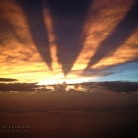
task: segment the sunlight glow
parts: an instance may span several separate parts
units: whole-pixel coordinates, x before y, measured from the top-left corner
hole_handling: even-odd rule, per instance
[[[86,82],[90,80],[94,80],[99,78],[101,76],[93,77],[88,77],[83,74],[84,69],[86,68],[91,58],[94,54],[98,47],[116,28],[116,27],[123,19],[132,5],[134,1],[129,0],[124,4],[123,0],[117,1],[111,1],[107,3],[107,0],[102,1],[100,0],[94,1],[89,10],[86,20],[82,29],[82,38],[84,37],[83,47],[74,64],[69,74],[65,78],[61,67],[58,62],[56,38],[57,37],[54,33],[54,27],[52,17],[50,11],[47,7],[43,6],[43,16],[45,27],[47,31],[50,48],[51,55],[52,59],[52,65],[53,71],[49,71],[48,67],[45,63],[36,47],[35,43],[31,34],[30,26],[24,13],[22,8],[18,5],[12,0],[6,1],[1,1],[0,7],[1,13],[0,19],[2,26],[4,26],[0,32],[0,50],[0,78],[14,78],[22,82],[36,82],[40,85],[54,84],[61,83],[64,81],[67,83],[77,83]],[[138,41],[138,28],[132,35],[111,54],[104,57],[89,69],[104,69],[109,66],[119,65],[121,63],[125,63],[137,59],[138,47],[137,49]]]
[[[41,81],[37,84],[39,85],[43,85],[56,84],[60,83],[61,85],[64,81],[68,84],[73,84],[77,83],[88,82],[88,78],[77,78],[73,79],[69,78],[58,78],[60,79],[56,79],[50,80],[51,79]]]

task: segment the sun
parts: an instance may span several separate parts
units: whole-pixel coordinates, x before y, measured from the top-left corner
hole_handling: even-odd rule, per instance
[[[88,78],[62,78],[58,79],[55,79],[51,80],[53,79],[49,80],[50,79],[46,80],[39,81],[38,85],[50,85],[59,84],[57,83],[62,84],[64,81],[68,84],[72,84],[79,83],[88,82]]]

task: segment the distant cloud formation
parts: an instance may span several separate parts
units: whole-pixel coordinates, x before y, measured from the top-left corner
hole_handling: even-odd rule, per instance
[[[6,83],[8,84],[4,83],[0,83],[0,91],[33,91],[34,89],[40,87],[38,86],[34,83]]]
[[[18,81],[17,79],[7,78],[0,78],[0,82],[3,81],[1,82],[5,82],[8,81],[6,82]]]
[[[138,92],[138,82],[131,82],[113,81],[106,81],[102,82],[95,82],[83,83],[69,84],[63,85],[63,83],[61,84],[56,84],[48,86],[40,85],[35,84],[37,83],[0,83],[0,91],[3,92],[25,92],[26,91],[30,92],[25,95],[32,95],[36,93],[37,92],[43,91],[44,92],[66,92],[64,93],[69,92],[102,92],[103,88],[103,87],[110,91],[111,92],[123,93],[122,92],[133,94],[133,92]],[[102,85],[102,89],[101,87]]]
[[[70,0],[5,0],[0,0],[0,73],[0,78],[16,78],[22,81],[29,79],[34,82],[58,80],[64,78],[69,79],[79,79],[84,77],[90,79],[102,77],[111,77],[112,74],[116,75],[119,71],[119,67],[131,63],[138,61],[138,17],[137,19],[138,11],[138,0],[120,0],[114,1],[102,0],[80,0],[78,1]],[[114,70],[113,66],[118,70]],[[135,73],[136,75],[136,71],[134,68]]]
[[[127,92],[128,93],[133,92],[137,92],[138,90],[138,83],[134,82],[123,82],[119,81],[121,82],[105,82],[99,83],[100,86],[104,86],[105,87],[109,90],[116,92]]]

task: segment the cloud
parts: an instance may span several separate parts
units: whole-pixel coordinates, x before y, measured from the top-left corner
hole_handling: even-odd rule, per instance
[[[138,83],[134,82],[123,82],[119,81],[121,82],[107,82],[97,83],[100,85],[105,87],[109,90],[116,92],[128,92],[126,93],[134,92],[138,91]]]
[[[3,83],[0,83],[0,91],[31,91],[35,89],[33,88],[37,88],[40,86],[38,86],[34,83],[14,83],[10,84],[12,83],[7,84]]]
[[[17,79],[5,78],[0,78],[0,81],[4,82],[8,81],[6,82],[18,81]]]
[[[107,56],[112,55],[115,51],[117,49],[134,33],[138,26],[138,17],[137,19],[138,11],[138,1],[136,1],[130,9],[126,15],[122,20],[115,28],[113,32],[111,32],[111,34],[104,40],[103,40],[96,50],[96,51],[92,57],[86,68],[87,69],[96,64],[102,59]]]
[[[111,71],[107,70],[109,71],[105,70],[99,70],[101,69],[97,70],[99,69],[90,69],[90,70],[86,72],[81,76],[90,77],[99,77],[108,76],[115,73],[116,72]]]
[[[88,65],[97,50],[97,54],[96,58],[91,61],[96,63],[91,67],[94,68],[99,68],[103,66],[109,66],[127,62],[132,60],[132,61],[137,58],[137,52],[138,50],[137,45],[138,41],[137,40],[138,35],[138,31],[136,28],[134,31],[124,43],[119,45],[118,49],[117,49],[111,54],[106,54],[113,48],[111,45],[117,46],[116,45],[117,42],[118,44],[118,40],[113,43],[110,45],[108,43],[111,39],[109,39],[109,38],[116,29],[117,27],[122,21],[131,7],[134,3],[134,1],[127,1],[125,4],[123,0],[116,1],[112,1],[108,2],[106,0],[102,1],[97,1],[93,3],[89,11],[84,28],[84,30],[86,37],[84,44],[84,46],[77,59],[72,69],[72,70],[83,69],[87,68]],[[100,44],[107,40],[108,40],[107,44],[109,45],[104,46],[103,45],[103,50],[99,50],[99,49]],[[120,34],[125,33],[118,29],[118,33]],[[95,62],[97,57],[101,60],[97,62]],[[112,37],[112,39],[116,39],[120,36],[120,35],[116,37]],[[100,59],[101,55],[101,54],[105,55],[104,57]],[[131,46],[132,47],[134,48],[132,50]],[[107,50],[106,49],[105,47],[107,47]],[[121,25],[121,26],[125,27],[122,25]],[[120,38],[119,38],[119,39],[123,40]],[[132,46],[136,45],[135,46],[135,47]],[[123,35],[122,38],[124,37]]]

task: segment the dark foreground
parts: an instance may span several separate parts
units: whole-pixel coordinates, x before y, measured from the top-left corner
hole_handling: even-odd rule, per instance
[[[0,93],[0,131],[0,137],[4,138],[8,137],[19,138],[39,138],[37,137],[46,138],[126,138],[137,137],[138,127],[138,94],[128,94],[124,93],[120,94],[108,91],[104,91],[100,92],[97,91],[92,93],[76,92],[39,92],[16,92],[18,93],[10,92],[4,92]],[[22,128],[27,126],[29,128]],[[21,128],[15,128],[20,126]]]

